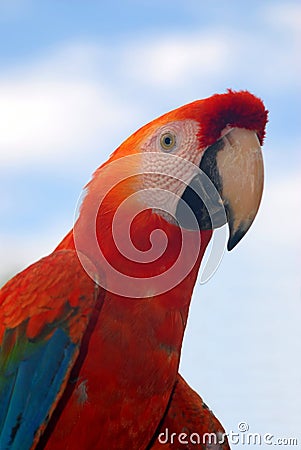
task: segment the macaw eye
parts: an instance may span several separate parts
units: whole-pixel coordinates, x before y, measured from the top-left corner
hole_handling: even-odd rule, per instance
[[[166,151],[170,151],[174,148],[176,143],[176,139],[175,135],[169,132],[163,133],[160,139],[160,144],[163,150]]]

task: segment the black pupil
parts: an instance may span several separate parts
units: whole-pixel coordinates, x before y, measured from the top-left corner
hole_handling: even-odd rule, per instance
[[[168,146],[170,145],[172,141],[171,138],[172,137],[167,137],[169,136],[165,137],[165,145]]]

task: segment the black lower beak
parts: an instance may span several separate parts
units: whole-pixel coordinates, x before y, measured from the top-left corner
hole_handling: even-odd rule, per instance
[[[206,230],[218,228],[224,225],[227,221],[226,212],[220,194],[222,187],[222,181],[216,163],[216,154],[223,148],[224,144],[223,140],[219,140],[209,147],[208,147],[201,161],[200,166],[201,172],[195,176],[185,190],[177,207],[176,215],[179,225],[187,229],[193,229]],[[188,213],[189,208],[195,217]]]

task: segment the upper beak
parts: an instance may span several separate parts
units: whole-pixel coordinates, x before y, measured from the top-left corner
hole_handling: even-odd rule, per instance
[[[217,188],[221,196],[226,212],[230,234],[227,246],[228,250],[232,250],[243,237],[250,227],[257,213],[262,197],[264,177],[263,159],[260,144],[257,136],[255,132],[247,129],[233,128],[222,138],[223,144],[216,154],[216,165],[220,179],[220,184]]]
[[[262,197],[264,175],[262,154],[260,144],[256,132],[240,128],[233,128],[211,146],[207,148],[200,162],[201,173],[195,176],[185,190],[177,207],[176,217],[181,226],[190,229],[213,229],[218,228],[228,222],[230,234],[227,246],[228,250],[232,250],[249,229],[257,213]],[[192,222],[187,212],[186,204],[190,207],[194,214],[195,218]]]

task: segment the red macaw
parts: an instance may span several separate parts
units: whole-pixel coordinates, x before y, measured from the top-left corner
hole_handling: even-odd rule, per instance
[[[0,291],[0,449],[109,449],[206,448],[203,444],[192,446],[175,440],[166,447],[159,438],[167,427],[170,434],[187,430],[191,433],[224,433],[222,426],[198,396],[178,374],[181,347],[192,293],[201,261],[214,229],[228,222],[230,233],[227,249],[232,249],[249,229],[259,207],[263,185],[263,166],[260,146],[264,138],[267,113],[261,100],[246,91],[229,92],[185,105],[160,117],[143,127],[126,140],[94,174],[87,187],[78,218],[73,228],[53,252],[14,277]],[[229,448],[226,441],[220,448]]]

